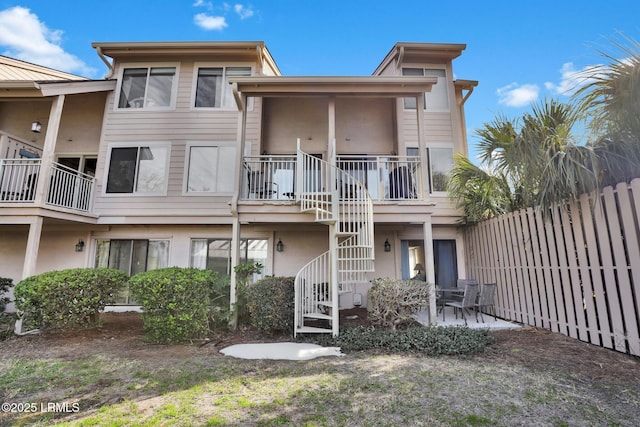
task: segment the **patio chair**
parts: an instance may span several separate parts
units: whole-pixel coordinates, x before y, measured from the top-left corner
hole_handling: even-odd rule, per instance
[[[497,320],[495,308],[494,304],[494,300],[497,286],[496,283],[492,283],[488,284],[483,284],[480,289],[480,291],[477,302],[474,305],[476,316],[476,323],[478,320],[478,312],[480,312],[483,324],[484,322],[482,311],[485,308],[491,307],[494,316],[494,320],[498,321]]]
[[[446,302],[446,306],[450,306],[454,307],[454,311],[457,319],[457,311],[459,308],[462,313],[462,316],[465,322],[465,326],[467,324],[467,320],[465,316],[464,312],[470,308],[474,308],[478,291],[478,284],[467,283],[464,289],[464,293],[463,297],[461,301],[452,301]]]

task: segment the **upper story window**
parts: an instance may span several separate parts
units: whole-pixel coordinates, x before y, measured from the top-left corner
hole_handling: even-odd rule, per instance
[[[229,67],[199,67],[197,73],[195,88],[195,101],[193,105],[197,108],[215,108],[234,109],[234,103],[232,91],[228,81],[230,77],[237,76],[251,76],[251,67]]]
[[[156,67],[141,67],[123,68],[119,94],[118,108],[169,108],[175,105],[176,81],[176,66],[158,66]]]
[[[437,77],[437,83],[432,86],[431,92],[427,92],[424,97],[425,111],[449,111],[449,100],[446,73],[445,69],[413,68],[403,68],[402,71],[403,76],[420,76]],[[404,105],[406,109],[416,109],[416,98],[404,98]]]
[[[140,145],[120,146],[111,148],[107,173],[105,193],[120,194],[130,193],[160,195],[166,194],[167,186],[168,164],[170,148],[168,144]]]

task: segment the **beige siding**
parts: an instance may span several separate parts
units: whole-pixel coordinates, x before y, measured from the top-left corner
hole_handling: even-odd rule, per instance
[[[229,203],[232,197],[231,192],[213,195],[183,195],[185,168],[185,150],[188,142],[210,142],[214,144],[237,146],[239,113],[237,110],[196,110],[191,108],[192,96],[194,61],[185,61],[180,64],[178,75],[178,87],[175,109],[170,111],[126,110],[113,109],[119,94],[112,94],[109,98],[106,107],[106,117],[100,149],[97,175],[98,181],[94,206],[96,213],[101,215],[101,222],[110,223],[109,216],[123,217],[140,215],[149,216],[230,216]],[[169,171],[166,196],[107,195],[103,192],[106,179],[106,161],[110,144],[127,143],[137,144],[146,142],[171,143]],[[261,103],[255,102],[248,115],[246,140],[251,142],[260,140],[259,108]],[[228,165],[225,174],[233,175],[232,165]]]

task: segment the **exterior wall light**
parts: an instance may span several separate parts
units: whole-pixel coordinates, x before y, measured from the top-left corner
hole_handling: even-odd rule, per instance
[[[284,246],[280,238],[276,245],[276,250],[279,252],[283,252],[284,248]]]
[[[83,240],[79,240],[77,244],[75,246],[75,252],[83,252],[85,244]]]
[[[40,122],[37,120],[36,120],[32,122],[31,127],[31,131],[35,133],[40,133],[41,131],[42,126]]]
[[[384,251],[386,252],[390,252],[391,250],[391,245],[387,238],[384,243]]]

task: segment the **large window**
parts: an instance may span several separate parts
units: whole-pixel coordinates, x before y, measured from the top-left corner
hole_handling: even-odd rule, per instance
[[[195,93],[195,108],[224,108],[231,109],[234,105],[232,90],[228,82],[229,78],[235,76],[251,76],[251,67],[200,67],[198,69]]]
[[[106,188],[106,193],[125,193],[158,194],[166,193],[167,183],[168,156],[170,148],[168,145],[111,147]]]
[[[171,107],[174,103],[174,83],[176,72],[176,67],[142,67],[138,68],[127,68],[123,70],[118,108],[164,108]]]
[[[130,276],[145,271],[167,267],[169,263],[169,240],[151,240],[113,239],[111,240],[98,240],[97,246],[95,267],[106,267],[121,270]],[[130,294],[128,287],[126,287],[119,294],[116,301],[117,304],[123,304],[127,305],[135,303]]]
[[[188,155],[187,159],[188,163],[186,169],[186,192],[191,193],[232,192],[235,178],[235,155],[236,151],[235,147],[231,146],[197,145],[188,145],[187,148]]]
[[[447,86],[446,73],[444,69],[403,68],[402,73],[405,76],[418,76],[437,77],[437,82],[432,87],[431,91],[424,94],[425,111],[449,111],[449,103]],[[404,105],[406,109],[416,109],[416,98],[404,98]]]
[[[211,270],[223,275],[231,275],[231,239],[192,239],[191,243],[190,266],[194,268],[205,269]],[[265,239],[242,239],[240,245],[240,263],[253,263],[258,262],[265,266],[267,261],[267,255],[268,241]],[[252,282],[264,276],[264,269],[260,275],[253,275]]]
[[[430,192],[442,192],[447,191],[447,184],[451,170],[453,167],[453,148],[447,148],[429,147],[428,152],[430,168]]]

